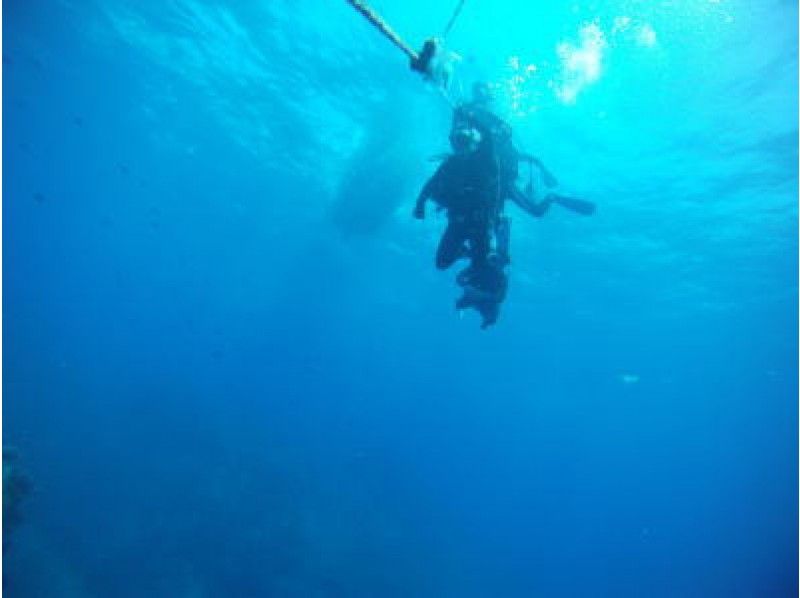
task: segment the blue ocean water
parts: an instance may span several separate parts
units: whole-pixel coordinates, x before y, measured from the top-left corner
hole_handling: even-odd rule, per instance
[[[797,594],[798,5],[787,0],[466,1],[447,43],[457,55],[451,92],[457,100],[473,80],[491,81],[498,89],[496,110],[513,126],[516,144],[539,157],[559,179],[559,191],[596,202],[598,213],[585,218],[556,207],[536,221],[514,208],[509,294],[496,327],[482,332],[475,313],[456,314],[454,272],[436,272],[432,259],[445,218],[411,219],[414,198],[447,145],[451,109],[439,94],[408,69],[406,59],[344,1],[298,0],[3,0],[3,438],[32,487],[19,501],[19,520],[4,525],[3,587],[9,596],[252,597],[793,596]],[[457,2],[375,0],[371,3],[414,48],[442,30]]]

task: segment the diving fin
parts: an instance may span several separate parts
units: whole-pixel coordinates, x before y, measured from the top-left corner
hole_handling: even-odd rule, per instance
[[[561,206],[577,213],[584,215],[592,215],[596,209],[596,205],[593,203],[585,200],[562,196],[554,194],[549,194],[548,199]]]

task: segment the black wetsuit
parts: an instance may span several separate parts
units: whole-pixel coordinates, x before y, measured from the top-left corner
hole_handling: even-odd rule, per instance
[[[424,206],[425,201],[431,198],[441,207],[447,210],[448,224],[437,249],[436,267],[445,270],[461,257],[470,257],[474,266],[481,266],[486,263],[490,248],[490,237],[498,207],[499,183],[497,162],[492,147],[492,137],[482,132],[482,138],[475,151],[456,154],[448,157],[439,167],[423,188],[417,201],[417,207]],[[468,247],[468,254],[464,254],[464,246]]]
[[[499,191],[498,213],[502,212],[502,204],[506,199],[510,199],[530,214],[538,217],[544,215],[550,206],[550,201],[536,203],[515,185],[519,172],[519,161],[523,159],[536,160],[531,156],[527,156],[518,151],[514,146],[512,140],[512,130],[510,125],[479,102],[468,102],[455,109],[451,127],[451,146],[456,130],[466,126],[473,126],[484,132],[488,132],[492,139],[492,145],[498,169]]]
[[[461,272],[458,277],[458,284],[465,290],[462,296],[456,303],[457,309],[475,308],[483,318],[482,328],[487,328],[495,323],[499,315],[500,306],[504,300],[507,292],[508,280],[503,268],[504,264],[497,256],[491,256],[482,267],[476,268],[472,266]]]

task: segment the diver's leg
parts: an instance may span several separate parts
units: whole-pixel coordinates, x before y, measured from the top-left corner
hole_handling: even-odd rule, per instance
[[[448,268],[459,259],[464,256],[464,251],[465,235],[463,226],[450,222],[444,232],[437,249],[435,262],[437,269],[443,270]]]
[[[496,323],[499,316],[500,307],[505,297],[507,288],[507,278],[501,267],[491,272],[490,278],[487,282],[489,286],[485,289],[487,295],[487,299],[476,304],[476,308],[480,313],[483,319],[481,327],[483,330]]]
[[[468,308],[474,306],[474,298],[469,291],[469,289],[465,289],[460,298],[456,302],[456,310],[460,311]]]
[[[495,324],[499,316],[499,303],[486,303],[481,305],[477,308],[483,319],[481,326],[481,329],[485,329]]]
[[[553,201],[550,195],[542,201],[537,203],[532,197],[529,197],[515,185],[512,185],[509,190],[509,197],[521,208],[530,214],[536,217],[540,217],[545,215],[549,209]]]
[[[496,252],[502,266],[508,265],[511,261],[510,256],[510,239],[511,219],[507,216],[503,215],[499,217],[495,226],[495,230]]]
[[[456,281],[459,286],[465,287],[469,285],[473,285],[476,278],[481,276],[481,273],[485,271],[489,264],[490,244],[491,228],[488,220],[478,219],[470,222],[465,229],[466,244],[468,245],[468,251],[467,255],[470,259],[469,265],[457,275]]]
[[[459,286],[464,287],[470,285],[474,274],[472,263],[458,273],[456,278],[456,282]]]
[[[468,234],[468,238],[470,249],[470,256],[473,268],[482,268],[486,267],[491,247],[491,234],[492,226],[488,219],[480,218],[470,223]]]

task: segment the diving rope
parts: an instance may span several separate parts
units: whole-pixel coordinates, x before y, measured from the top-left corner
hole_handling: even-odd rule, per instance
[[[452,28],[462,9],[464,5],[466,0],[460,0],[460,1],[455,10],[449,21],[442,34],[442,39],[446,38]]]
[[[427,80],[437,82],[436,88],[451,108],[455,108],[455,104],[446,92],[448,73],[446,69],[442,68],[443,62],[436,59],[436,54],[441,50],[441,41],[435,38],[428,39],[420,52],[416,52],[375,12],[370,8],[364,0],[347,0],[347,3],[351,6],[409,58],[412,69],[422,73]],[[443,38],[447,35],[457,19],[466,0],[460,0],[444,31]],[[430,67],[433,59],[438,66]]]
[[[397,47],[406,54],[412,62],[418,61],[419,57],[417,53],[411,48],[408,45],[386,22],[365,3],[360,0],[346,0],[352,7],[363,16]]]

